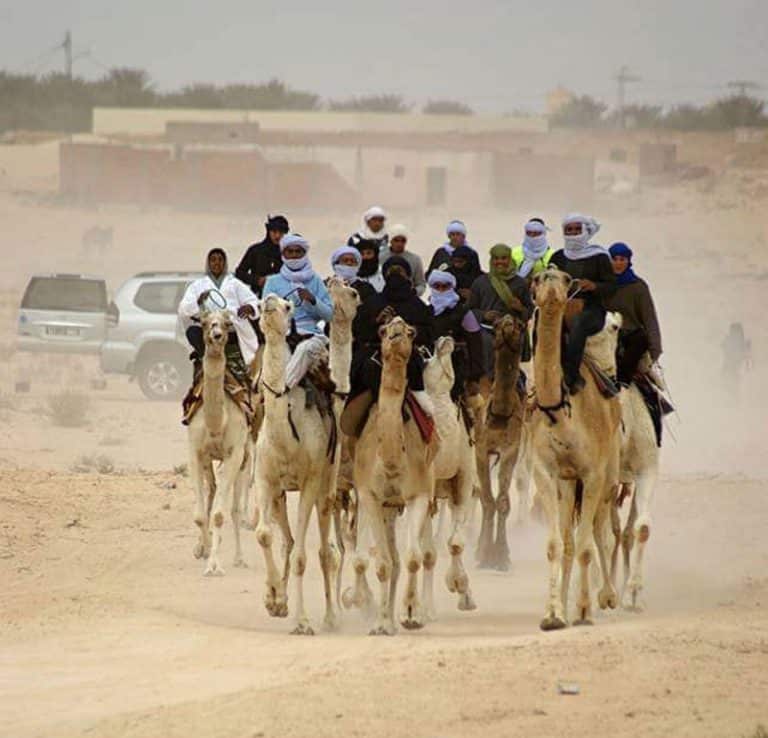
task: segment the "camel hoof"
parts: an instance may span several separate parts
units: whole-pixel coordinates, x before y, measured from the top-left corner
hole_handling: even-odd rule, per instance
[[[334,632],[339,630],[340,624],[338,619],[334,616],[325,616],[323,625],[325,630],[330,632]]]
[[[506,572],[510,570],[511,566],[511,561],[509,557],[505,555],[505,557],[497,559],[493,568],[499,571]]]
[[[356,604],[354,591],[351,587],[347,587],[343,592],[341,596],[341,600],[343,605],[345,609],[350,609]]]
[[[391,636],[395,635],[396,630],[391,626],[377,626],[370,631],[368,635],[375,636]]]
[[[205,555],[205,548],[201,543],[197,543],[193,548],[193,555],[195,559],[202,559]]]
[[[612,589],[605,591],[600,591],[598,594],[598,603],[600,608],[604,610],[608,608],[613,609],[617,608],[618,600],[617,593]]]
[[[315,635],[315,633],[311,626],[307,623],[299,623],[291,632],[292,635],[298,635],[311,636]]]
[[[458,609],[461,611],[472,611],[477,609],[477,606],[470,593],[466,593],[461,595],[458,602]]]
[[[623,598],[622,603],[622,609],[628,612],[637,613],[641,613],[645,610],[645,606],[640,596],[640,590],[628,592]]]
[[[586,617],[582,617],[574,621],[573,624],[575,626],[593,626],[594,622],[590,618]]]
[[[445,583],[446,581],[446,586],[449,592],[463,594],[467,592],[469,587],[469,581],[468,577],[465,573],[457,575],[453,575],[450,571],[446,574]]]
[[[552,631],[566,628],[567,625],[564,619],[556,616],[547,616],[540,623],[540,629],[543,631]]]
[[[236,568],[248,568],[248,564],[246,562],[243,558],[236,558],[233,562],[233,566]]]

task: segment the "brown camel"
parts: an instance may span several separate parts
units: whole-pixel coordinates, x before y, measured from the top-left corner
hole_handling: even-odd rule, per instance
[[[440,445],[435,433],[427,444],[423,439],[416,423],[403,417],[403,406],[407,383],[406,366],[411,354],[415,330],[397,316],[380,329],[381,338],[382,378],[378,401],[371,410],[355,450],[354,465],[354,479],[363,506],[367,524],[371,526],[376,548],[376,574],[381,586],[377,621],[371,635],[390,635],[395,633],[394,602],[400,565],[397,547],[395,523],[399,510],[404,509],[407,534],[406,564],[408,576],[401,620],[403,627],[414,629],[423,627],[425,619],[418,592],[417,575],[423,564],[424,553],[420,542],[434,487],[433,461]],[[362,557],[359,550],[355,559]]]
[[[621,409],[618,398],[605,399],[601,394],[590,371],[581,371],[587,385],[574,396],[565,395],[561,362],[561,333],[572,277],[554,268],[540,273],[534,280],[534,300],[538,308],[537,344],[534,359],[535,392],[538,409],[532,420],[533,472],[538,494],[546,514],[549,527],[547,554],[550,567],[548,601],[541,627],[544,631],[566,627],[567,600],[572,564],[575,555],[580,567],[580,589],[577,604],[577,624],[591,624],[591,600],[589,570],[596,543],[603,575],[603,586],[597,595],[600,608],[617,606],[617,595],[610,578],[607,557],[606,527],[619,478],[619,468]]]
[[[476,439],[476,459],[482,509],[482,523],[476,558],[480,567],[508,570],[510,563],[506,524],[510,511],[510,487],[519,452],[524,416],[524,402],[518,390],[518,382],[525,324],[515,316],[507,315],[497,322],[494,332],[494,379],[490,387],[488,401],[478,413]],[[499,469],[497,493],[494,498],[491,476],[491,456],[498,458]]]

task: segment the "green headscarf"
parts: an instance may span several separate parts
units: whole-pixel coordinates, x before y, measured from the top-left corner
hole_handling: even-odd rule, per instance
[[[517,273],[517,267],[515,262],[512,258],[512,249],[507,245],[499,242],[490,249],[490,266],[489,273],[491,284],[494,289],[500,298],[505,304],[510,311],[518,308],[518,301],[514,296],[507,283]],[[500,257],[509,257],[509,266],[505,271],[494,267],[493,260]]]

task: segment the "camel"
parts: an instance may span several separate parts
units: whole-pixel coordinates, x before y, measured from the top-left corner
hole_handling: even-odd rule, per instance
[[[424,374],[425,387],[433,402],[435,410],[434,418],[440,441],[439,450],[434,460],[435,500],[446,500],[451,512],[451,524],[447,542],[451,563],[446,575],[446,584],[450,592],[458,593],[458,610],[473,610],[477,608],[472,596],[468,577],[462,559],[465,543],[465,532],[476,474],[475,456],[470,437],[460,409],[451,399],[450,393],[454,383],[454,371],[451,358],[455,345],[452,337],[441,337],[436,341],[434,354],[425,365]],[[423,538],[424,565],[423,594],[425,616],[431,619],[435,617],[433,578],[437,555],[432,534],[432,520],[429,514],[425,522]]]
[[[313,635],[314,631],[304,608],[303,577],[306,566],[306,535],[313,506],[317,511],[320,542],[319,558],[323,575],[326,606],[324,624],[329,629],[337,628],[337,615],[334,603],[336,557],[329,541],[329,532],[335,497],[336,463],[333,418],[324,418],[316,406],[307,407],[305,390],[300,386],[286,387],[286,367],[289,355],[286,337],[293,309],[291,303],[275,295],[269,295],[263,300],[260,321],[265,341],[259,385],[264,397],[264,418],[255,449],[255,484],[259,513],[256,535],[265,557],[266,579],[265,607],[272,617],[286,617],[288,613],[287,583],[291,569],[296,581],[296,606],[294,635]],[[285,490],[300,490],[295,547],[288,521]],[[273,532],[272,527],[273,518],[277,519],[284,541],[282,571],[278,570],[272,551]]]
[[[352,356],[352,324],[361,301],[359,294],[356,290],[337,277],[331,277],[327,285],[334,307],[330,327],[330,339],[329,362],[330,374],[335,386],[334,401],[334,412],[336,419],[340,419],[350,388],[350,371]],[[336,503],[334,507],[334,524],[337,548],[340,556],[336,590],[337,606],[341,607],[341,593],[340,588],[342,583],[346,549],[348,544],[354,545],[354,531],[357,527],[354,512],[350,511],[349,497],[352,493],[352,469],[353,439],[339,432],[337,438],[336,455],[339,460],[338,465],[336,488]]]
[[[190,477],[196,493],[194,520],[199,529],[199,540],[193,551],[196,558],[207,558],[205,576],[219,576],[225,573],[218,556],[225,510],[229,504],[235,537],[234,567],[245,566],[242,555],[240,535],[241,502],[250,481],[253,457],[251,436],[246,417],[241,408],[225,393],[224,384],[226,364],[225,347],[232,325],[230,316],[224,310],[204,313],[201,321],[205,343],[205,353],[203,359],[203,409],[195,414],[188,427]],[[217,482],[213,466],[214,461],[220,461]]]
[[[380,584],[380,597],[376,624],[370,635],[391,635],[395,633],[394,602],[400,565],[397,547],[395,524],[399,509],[404,508],[407,533],[406,565],[408,576],[403,605],[401,624],[409,630],[423,627],[425,618],[420,604],[416,578],[424,560],[421,539],[434,487],[433,461],[440,445],[434,433],[428,444],[424,441],[415,421],[403,419],[403,406],[407,384],[406,366],[412,351],[415,330],[398,316],[380,328],[381,339],[382,379],[378,401],[372,408],[356,446],[354,461],[354,478],[367,522],[371,526],[376,548],[376,574]]]
[[[640,611],[644,608],[640,598],[643,587],[643,555],[651,530],[651,509],[659,468],[660,451],[657,445],[656,436],[649,410],[638,387],[633,383],[621,390],[620,396],[623,428],[620,461],[620,488],[617,498],[617,503],[613,506],[611,520],[615,543],[612,556],[611,575],[615,583],[618,548],[620,542],[623,550],[624,574],[621,603],[626,610]],[[624,499],[630,500],[629,516],[622,532],[619,514],[619,506]]]
[[[514,316],[507,315],[497,322],[494,331],[494,376],[487,404],[478,412],[476,454],[482,510],[482,521],[477,554],[479,567],[508,570],[510,563],[506,524],[510,511],[510,487],[520,448],[524,414],[524,402],[518,390],[519,370],[525,324]],[[491,476],[491,456],[498,457],[499,468],[497,493],[494,499]],[[494,518],[497,527],[494,533]]]
[[[534,369],[537,410],[531,422],[534,482],[549,525],[547,553],[550,568],[547,606],[540,626],[544,631],[566,627],[567,603],[572,563],[575,556],[580,568],[580,582],[575,625],[591,624],[591,599],[589,569],[596,546],[603,575],[603,585],[597,595],[600,608],[617,607],[617,596],[609,575],[604,531],[619,478],[619,466],[621,410],[618,398],[607,399],[601,395],[591,372],[581,370],[587,386],[574,396],[565,395],[561,362],[561,333],[572,278],[553,267],[534,277],[534,300],[538,308],[537,344],[534,359]]]

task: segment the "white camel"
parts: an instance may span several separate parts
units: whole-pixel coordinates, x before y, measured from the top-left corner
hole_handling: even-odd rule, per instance
[[[314,634],[305,609],[303,591],[303,577],[306,565],[306,536],[312,509],[317,511],[320,542],[319,556],[324,582],[326,608],[324,623],[329,630],[337,627],[337,615],[334,602],[334,580],[338,563],[329,541],[329,532],[335,497],[336,466],[338,462],[333,435],[333,418],[322,415],[316,406],[307,407],[305,390],[299,385],[289,389],[286,384],[286,370],[289,354],[286,338],[293,309],[291,303],[275,295],[268,295],[262,303],[260,325],[266,339],[259,383],[264,399],[264,420],[256,443],[255,484],[259,510],[259,520],[256,532],[265,557],[267,578],[264,601],[267,610],[273,617],[285,617],[288,613],[287,585],[290,565],[296,584],[295,634]],[[287,517],[285,490],[300,490],[295,550]],[[277,518],[284,540],[282,571],[278,570],[272,551],[273,518]]]
[[[620,392],[623,427],[620,460],[620,487],[612,513],[612,524],[615,541],[612,563],[612,575],[615,581],[618,547],[620,542],[623,550],[624,578],[622,589],[622,606],[626,609],[637,611],[643,610],[641,595],[643,587],[643,559],[645,548],[651,532],[651,511],[659,469],[660,451],[650,413],[641,392],[634,382]],[[620,503],[625,499],[630,501],[629,515],[622,532],[619,511]]]
[[[224,385],[226,365],[225,347],[232,324],[229,314],[223,310],[203,313],[201,322],[205,344],[203,371],[202,409],[193,416],[188,428],[190,477],[196,493],[194,520],[199,529],[199,540],[193,551],[196,558],[208,557],[204,575],[224,575],[224,570],[219,559],[219,547],[221,542],[225,511],[229,506],[235,537],[235,566],[244,566],[240,536],[241,499],[246,492],[251,476],[253,456],[251,436],[244,411],[225,393]],[[213,461],[220,461],[217,482]]]
[[[451,561],[445,580],[449,591],[458,593],[458,610],[475,610],[476,606],[471,593],[469,579],[462,560],[466,537],[466,528],[476,477],[475,452],[460,409],[452,400],[450,394],[455,378],[451,356],[455,347],[454,339],[448,336],[437,339],[433,356],[427,361],[424,370],[425,387],[433,402],[435,423],[440,440],[439,450],[434,460],[435,500],[446,500],[451,512],[451,522],[447,542]],[[429,618],[435,618],[433,583],[437,553],[432,534],[432,518],[428,515],[425,522],[422,548],[424,555],[423,595],[425,615]]]

